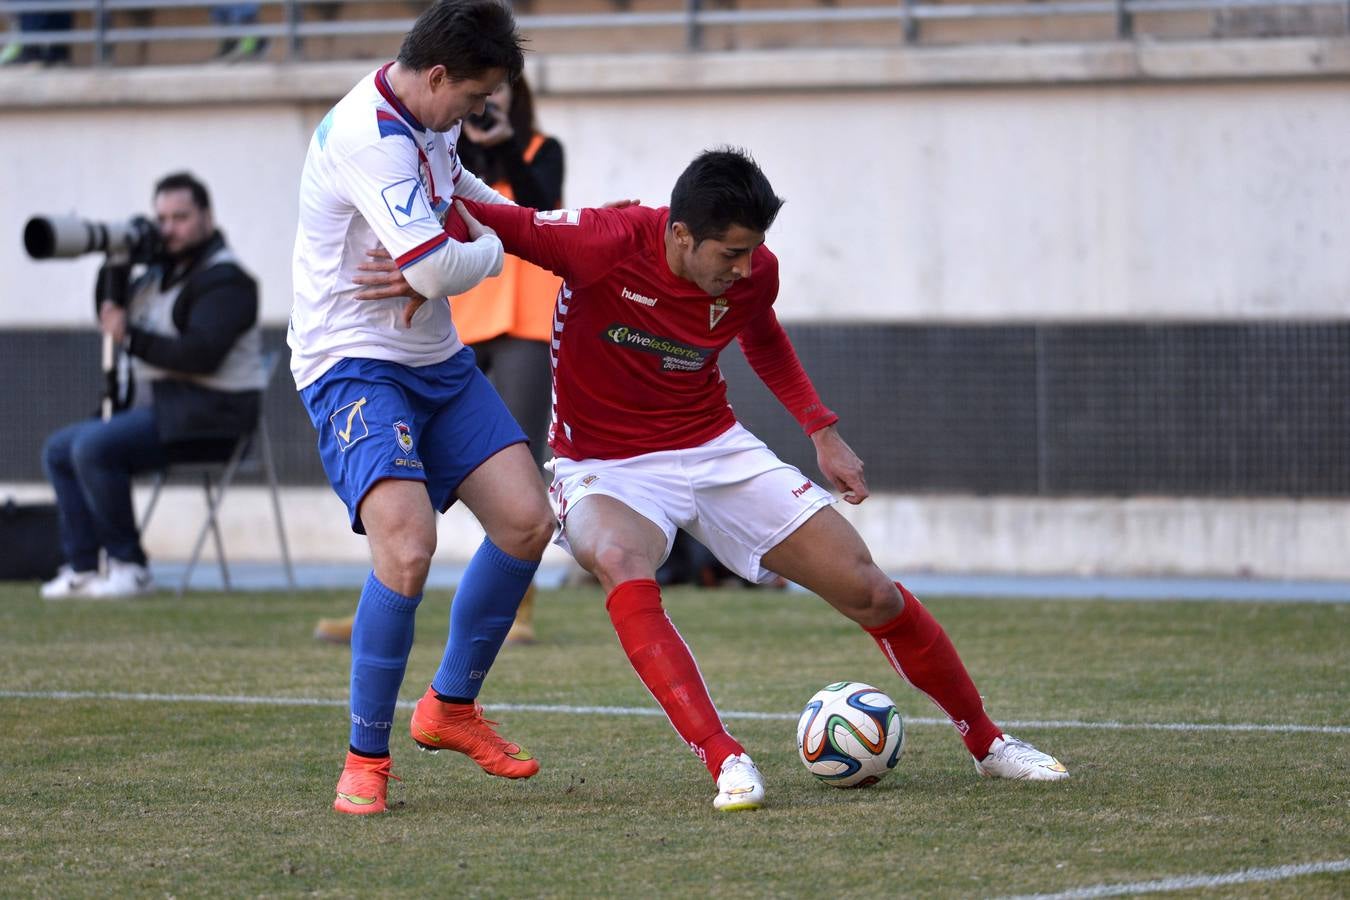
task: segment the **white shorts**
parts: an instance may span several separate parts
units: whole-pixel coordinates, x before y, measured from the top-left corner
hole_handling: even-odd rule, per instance
[[[762,556],[793,532],[817,510],[833,503],[835,498],[794,467],[780,460],[767,446],[738,423],[719,436],[695,448],[656,452],[614,460],[556,458],[547,464],[553,475],[549,493],[555,513],[564,526],[554,542],[570,552],[565,529],[567,512],[585,497],[598,494],[614,498],[657,525],[665,533],[666,545],[662,561],[669,555],[678,529],[683,529],[705,546],[728,568],[751,582],[769,582],[775,575],[759,566]]]

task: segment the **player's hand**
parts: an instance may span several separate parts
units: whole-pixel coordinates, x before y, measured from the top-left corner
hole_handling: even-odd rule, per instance
[[[626,198],[611,201],[604,203],[601,208],[612,209],[622,209],[634,206],[640,205],[641,200],[633,198]]]
[[[105,300],[101,304],[99,310],[100,329],[103,333],[111,338],[115,344],[120,344],[126,336],[127,324],[127,314],[124,308],[110,301]]]
[[[428,298],[418,293],[408,283],[389,253],[382,246],[367,251],[368,261],[358,265],[358,269],[365,274],[355,276],[352,281],[364,287],[354,295],[356,300],[373,300],[397,298],[407,298],[409,302],[404,307],[402,317],[404,327],[411,327],[412,318]]]
[[[497,234],[494,230],[474,218],[462,201],[455,199],[454,204],[455,211],[467,227],[469,241],[473,241],[486,234]]]
[[[820,470],[841,493],[844,500],[853,505],[861,504],[869,495],[863,472],[864,464],[839,434],[835,426],[831,425],[817,431],[811,435],[817,454],[817,463]]]

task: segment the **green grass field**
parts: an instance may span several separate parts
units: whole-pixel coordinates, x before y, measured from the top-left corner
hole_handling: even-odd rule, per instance
[[[769,805],[756,813],[716,814],[711,780],[662,718],[621,709],[656,709],[619,650],[596,588],[541,593],[538,645],[504,649],[482,698],[505,733],[529,747],[544,763],[540,776],[520,784],[487,777],[463,756],[419,754],[406,735],[407,707],[396,718],[391,814],[361,819],[336,815],[329,806],[345,748],[347,651],[309,638],[314,618],[347,611],[355,593],[201,594],[112,603],[41,603],[33,585],[0,585],[0,896],[499,896],[998,897],[1324,862],[1350,858],[1350,605],[927,599],[962,652],[995,720],[1065,761],[1074,777],[1061,785],[980,780],[956,735],[927,700],[899,682],[868,637],[812,597],[763,591],[669,591],[666,605],[696,654],[719,707],[766,775]],[[821,685],[841,679],[869,681],[892,694],[909,723],[907,751],[897,771],[876,788],[841,792],[813,781],[795,758],[794,715]],[[1350,871],[1182,890],[1180,896],[1339,898],[1350,895]],[[433,591],[424,601],[403,699],[419,696],[439,660],[450,596]],[[1243,724],[1313,728],[1241,730],[1196,727]],[[566,711],[579,706],[615,707],[609,712]]]

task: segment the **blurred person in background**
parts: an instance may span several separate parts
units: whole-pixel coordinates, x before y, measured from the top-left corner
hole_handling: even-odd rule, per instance
[[[260,58],[268,48],[268,38],[252,35],[246,35],[242,37],[229,37],[222,41],[216,57],[218,62],[241,62]],[[237,3],[214,6],[209,9],[210,18],[213,23],[226,26],[249,25],[258,22],[260,8],[258,3]]]
[[[761,585],[746,580],[726,566],[706,547],[687,532],[681,529],[675,535],[671,549],[666,559],[657,569],[654,578],[662,586],[690,585],[698,588],[715,589],[731,586],[783,589],[787,587],[786,580],[778,577]]]
[[[550,414],[550,347],[554,302],[562,279],[514,256],[505,256],[501,273],[452,298],[453,320],[462,341],[474,351],[476,362],[526,433],[536,465],[542,466],[548,455],[547,433]],[[465,118],[457,145],[460,163],[506,198],[531,208],[554,209],[561,206],[565,155],[560,141],[537,130],[532,93],[523,74],[515,83],[504,82],[488,97],[484,113]],[[536,591],[532,584],[521,603],[506,641],[526,643],[534,641],[533,610]],[[354,616],[318,620],[314,637],[336,643],[349,643]]]
[[[162,254],[132,283],[127,308],[105,301],[99,305],[100,328],[130,357],[131,381],[123,407],[107,420],[93,419],[71,424],[50,436],[43,449],[43,465],[57,497],[65,565],[40,591],[44,599],[129,597],[154,590],[135,519],[131,488],[132,476],[164,467],[168,461],[166,445],[189,442],[227,454],[236,440],[256,426],[265,379],[258,322],[257,283],[241,266],[216,227],[206,186],[189,173],[174,173],[157,182],[154,192],[154,212],[162,242]],[[106,574],[98,574],[99,549],[107,551]]]
[[[34,11],[18,13],[12,16],[10,40],[0,51],[0,66],[29,64],[46,65],[62,65],[69,62],[70,48],[67,44],[25,43],[23,34],[29,32],[70,31],[73,26],[73,14],[67,10],[60,9],[51,11]]]

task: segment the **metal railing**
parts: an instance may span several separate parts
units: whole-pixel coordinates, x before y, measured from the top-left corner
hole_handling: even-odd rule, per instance
[[[524,34],[655,29],[683,29],[682,50],[703,51],[707,29],[722,26],[814,26],[828,24],[876,24],[896,27],[896,43],[920,43],[924,24],[986,21],[1041,21],[1066,18],[1096,19],[1110,24],[1104,36],[1127,40],[1137,35],[1136,20],[1141,16],[1207,13],[1216,16],[1243,12],[1276,16],[1302,11],[1308,24],[1284,22],[1264,30],[1269,33],[1350,34],[1350,0],[1047,0],[1039,2],[946,3],[939,0],[901,0],[889,5],[846,6],[834,0],[819,0],[819,6],[770,9],[706,8],[705,2],[730,5],[736,0],[682,0],[683,6],[663,11],[625,12],[617,0],[614,12],[565,14],[517,14],[518,24]],[[344,4],[330,0],[267,0],[259,4],[267,12],[262,20],[247,24],[158,24],[151,21],[157,12],[203,10],[222,5],[218,0],[8,0],[2,9],[12,17],[7,39],[29,45],[90,46],[94,63],[112,62],[112,49],[119,44],[212,41],[258,37],[278,41],[288,60],[304,60],[306,39],[345,37],[397,38],[410,28],[414,15],[336,20]],[[65,30],[19,30],[17,16],[27,13],[73,13],[82,26]],[[355,5],[369,12],[389,3],[366,1]],[[798,46],[813,46],[811,30],[807,27]],[[1259,25],[1242,36],[1263,37]],[[945,38],[948,43],[961,43],[959,35]],[[117,20],[128,16],[135,24],[119,24]],[[399,3],[412,11],[416,4]],[[1202,37],[1222,37],[1212,31]]]

